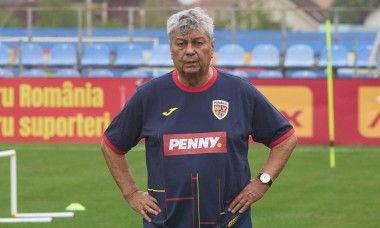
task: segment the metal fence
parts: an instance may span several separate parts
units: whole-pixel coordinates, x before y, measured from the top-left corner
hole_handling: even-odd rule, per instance
[[[14,8],[1,8],[4,17],[0,17],[0,28],[25,27],[28,32],[27,36],[29,41],[34,37],[33,28],[39,28],[43,27],[54,28],[78,28],[78,38],[85,36],[92,36],[94,29],[103,28],[111,28],[128,29],[129,40],[133,40],[133,33],[134,29],[165,29],[167,16],[184,8],[164,7],[152,7],[148,8],[134,7],[93,7],[89,8],[79,7],[36,7]],[[319,8],[265,8],[247,9],[217,7],[207,8],[206,9],[214,19],[216,29],[227,30],[231,31],[230,36],[231,41],[234,42],[237,30],[281,30],[285,40],[287,31],[320,31],[323,27],[324,20],[328,18],[333,21],[334,40],[339,40],[339,32],[342,28],[353,27],[357,26],[354,24],[343,26],[339,24],[345,21],[340,18],[340,15],[358,12],[370,12],[374,9],[368,8],[334,8],[323,10]],[[305,21],[297,21],[293,18],[297,17],[300,18],[306,18]],[[16,19],[18,23],[13,23]],[[84,28],[85,33],[82,32]]]
[[[78,56],[82,56],[83,46],[93,42],[118,42],[122,41],[129,42],[149,40],[157,46],[159,38],[167,38],[163,34],[152,37],[142,37],[135,34],[136,30],[143,29],[165,29],[167,16],[184,8],[162,7],[152,7],[148,8],[136,7],[66,7],[62,8],[50,7],[3,8],[2,12],[7,12],[6,16],[1,17],[0,28],[25,28],[28,34],[14,35],[0,35],[0,41],[17,42],[73,42],[77,43],[78,49]],[[377,27],[370,28],[373,33],[360,36],[341,35],[343,30],[359,31],[364,27],[354,24],[342,24],[345,19],[340,15],[361,12],[370,12],[374,9],[366,8],[334,8],[323,10],[319,8],[259,8],[243,10],[235,8],[217,7],[205,8],[215,20],[215,29],[226,30],[222,33],[217,38],[229,39],[230,43],[235,43],[237,39],[260,40],[281,39],[281,53],[285,56],[288,43],[294,40],[323,40],[324,36],[315,36],[314,32],[324,31],[324,19],[331,19],[333,23],[333,40],[335,44],[345,40],[351,40],[353,45],[352,50],[356,54],[358,43],[362,41],[375,42]],[[55,37],[54,34],[43,36],[34,33],[35,28],[76,28],[76,34],[62,37]],[[129,31],[119,36],[112,35],[94,36],[94,31],[103,28],[123,29]],[[273,36],[268,34],[255,35],[236,33],[243,30],[281,31],[280,35]],[[290,38],[289,33],[296,30],[310,32],[299,36],[293,34]],[[19,23],[13,23],[17,19]]]

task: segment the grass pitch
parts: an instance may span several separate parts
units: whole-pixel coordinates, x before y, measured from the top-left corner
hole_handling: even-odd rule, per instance
[[[356,146],[352,147],[340,146],[336,147],[336,169],[329,168],[329,146],[312,146],[298,145],[283,172],[264,197],[258,202],[252,205],[253,227],[268,228],[287,228],[292,227],[321,228],[340,228],[361,227],[370,228],[379,226],[380,199],[379,195],[380,185],[380,147],[372,147]],[[69,227],[116,228],[120,227],[133,228],[142,227],[142,218],[127,205],[112,178],[105,163],[98,144],[10,144],[0,143],[0,151],[12,149],[16,149],[17,153],[18,188],[18,212],[22,213],[35,212],[63,212],[70,203],[78,202],[86,207],[86,211],[76,212],[74,218],[54,218],[52,223],[36,223],[0,224],[0,227],[57,228]],[[10,217],[10,201],[9,158],[0,158],[0,217]],[[147,181],[145,162],[144,145],[142,143],[128,153],[127,158],[140,189],[145,190]],[[249,154],[252,176],[256,175],[268,156],[269,149],[259,145],[251,145]]]

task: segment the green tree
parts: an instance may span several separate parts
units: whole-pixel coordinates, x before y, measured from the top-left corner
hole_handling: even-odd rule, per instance
[[[264,4],[265,0],[258,0],[254,3],[253,4],[251,0],[246,0],[246,4],[248,9],[252,9],[253,10],[243,11],[237,16],[237,23],[240,24],[240,23],[244,25],[243,21],[246,21],[245,25],[246,29],[270,30],[277,30],[281,29],[281,22],[275,21],[272,18],[271,12],[264,9]],[[242,29],[244,28],[239,28]]]
[[[369,11],[367,10],[363,10],[363,8],[370,8],[374,9],[380,5],[380,0],[334,0],[332,7],[342,7],[353,8],[351,9],[347,9],[341,8],[343,9],[339,11],[339,23],[356,24],[362,24],[364,21],[366,15],[368,15]]]
[[[67,27],[65,28],[72,27],[77,27],[78,18],[77,17],[78,14],[76,10],[60,10],[59,8],[65,7],[72,6],[75,0],[43,0],[39,5],[39,7],[53,7],[58,9],[56,10],[41,10],[36,12],[37,16],[37,19],[34,24],[34,27]]]
[[[22,23],[20,19],[16,16],[15,15],[15,11],[3,9],[0,9],[0,28],[6,27],[11,28],[18,27],[22,27],[26,24],[24,23]]]
[[[146,11],[145,16],[145,27],[148,28],[157,28],[161,29],[166,28],[166,26],[167,18],[173,13],[170,9],[170,5],[168,0],[144,0],[141,5],[141,7],[146,8],[159,7],[161,8],[156,10],[152,9]]]
[[[281,22],[275,21],[271,18],[271,13],[265,10],[263,6],[264,4],[263,0],[259,0],[254,3],[250,0],[245,0],[245,5],[248,6],[244,9],[240,9],[242,8],[240,5],[242,2],[238,0],[235,0],[235,6],[237,10],[235,12],[236,29],[245,30],[250,30],[254,29],[263,30],[277,30],[281,29]],[[215,24],[217,28],[226,29],[231,29],[230,22],[230,11],[227,18],[225,14],[224,14],[217,11],[215,15],[216,15],[215,20]]]
[[[214,25],[216,29],[231,29],[230,22],[231,24],[231,11],[227,9],[223,8],[215,8],[214,11]]]
[[[103,22],[99,20],[98,20],[94,22],[94,26],[98,28],[123,28],[123,23],[119,20],[108,20],[105,22]]]

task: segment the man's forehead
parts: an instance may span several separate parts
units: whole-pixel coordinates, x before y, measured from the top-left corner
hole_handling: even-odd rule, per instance
[[[191,30],[186,33],[187,34],[182,34],[182,35],[177,31],[174,33],[173,40],[178,39],[194,39],[203,38],[208,40],[208,36],[205,32],[197,30]]]

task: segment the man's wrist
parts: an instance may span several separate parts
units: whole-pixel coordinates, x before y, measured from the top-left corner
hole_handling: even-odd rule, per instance
[[[130,203],[131,200],[133,195],[140,190],[136,189],[132,190],[134,191],[129,192],[126,194],[124,194],[124,197],[127,202]]]
[[[257,189],[260,191],[265,192],[270,188],[267,184],[262,184],[259,178],[257,177],[255,178],[250,181],[255,187]]]
[[[268,173],[260,172],[257,177],[258,179],[259,177],[260,182],[263,184],[265,184],[269,186],[270,187],[272,185],[273,181],[271,177]]]

